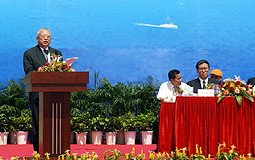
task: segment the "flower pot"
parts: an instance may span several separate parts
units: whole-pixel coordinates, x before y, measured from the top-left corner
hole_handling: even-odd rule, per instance
[[[119,144],[125,144],[125,142],[124,131],[120,130],[122,131],[118,131],[116,135],[116,143]]]
[[[17,144],[17,138],[16,131],[10,131],[10,143],[13,144]]]
[[[75,142],[75,136],[74,132],[70,132],[70,144],[74,144]]]
[[[144,145],[151,145],[152,144],[153,132],[154,131],[141,131],[142,143]]]
[[[0,132],[0,145],[7,145],[7,141],[8,133],[10,132]]]
[[[101,145],[102,141],[102,133],[104,132],[100,131],[94,132],[93,130],[92,135],[92,144],[99,145]]]
[[[88,143],[91,144],[92,144],[92,131],[89,131],[88,136]]]
[[[136,131],[127,131],[129,132],[124,132],[125,136],[125,144],[128,145],[134,145],[135,143],[136,135]]]
[[[83,133],[76,133],[76,140],[77,144],[82,144],[80,145],[86,144],[86,139],[87,133],[85,132],[81,132]]]
[[[104,135],[106,135],[106,141],[107,145],[115,145],[116,143],[116,132],[108,132]]]
[[[17,144],[27,144],[28,132],[29,131],[20,131],[16,133],[17,137]]]

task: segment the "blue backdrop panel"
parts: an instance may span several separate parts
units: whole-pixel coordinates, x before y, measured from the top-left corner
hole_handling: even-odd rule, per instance
[[[255,76],[254,58],[255,44],[255,14],[254,9],[255,1],[251,0],[244,1],[240,0],[191,0],[121,0],[70,0],[66,1],[56,0],[21,0],[17,1],[7,0],[2,0],[0,7],[0,28],[1,32],[0,41],[0,47],[1,61],[0,66],[1,72],[0,83],[5,83],[9,79],[16,80],[24,76],[22,60],[24,51],[36,45],[36,34],[39,28],[49,28],[52,34],[52,41],[51,46],[62,51],[64,58],[78,57],[73,66],[77,71],[84,71],[90,68],[90,85],[92,85],[94,71],[99,72],[100,76],[109,79],[111,83],[131,81],[144,80],[150,75],[162,82],[169,80],[167,74],[170,69],[176,68],[180,70],[184,81],[188,81],[197,77],[195,66],[196,62],[202,59],[208,60],[211,64],[211,69],[217,68],[223,71],[224,78],[234,78],[234,75],[241,76],[241,79],[246,80],[250,77]],[[178,27],[177,29],[164,25],[172,23]]]

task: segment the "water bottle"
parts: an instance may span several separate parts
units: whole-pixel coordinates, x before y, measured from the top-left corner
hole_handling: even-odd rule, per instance
[[[217,95],[218,97],[219,92],[219,88],[217,83],[215,86],[214,92],[216,97]]]

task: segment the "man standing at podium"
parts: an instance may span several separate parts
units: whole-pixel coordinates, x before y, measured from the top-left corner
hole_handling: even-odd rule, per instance
[[[29,72],[33,71],[37,71],[39,67],[42,67],[46,62],[50,62],[50,53],[54,53],[54,54],[62,56],[61,52],[60,51],[50,47],[51,39],[51,34],[49,30],[45,28],[41,28],[37,33],[37,37],[36,38],[38,45],[25,51],[23,57],[23,65],[26,76]],[[32,113],[32,117],[33,135],[33,143],[34,151],[39,151],[39,93],[37,92],[30,92],[29,95],[29,101]]]

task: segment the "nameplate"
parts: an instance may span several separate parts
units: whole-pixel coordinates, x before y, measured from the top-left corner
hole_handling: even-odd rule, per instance
[[[198,96],[210,97],[214,97],[214,90],[212,89],[198,89]]]

